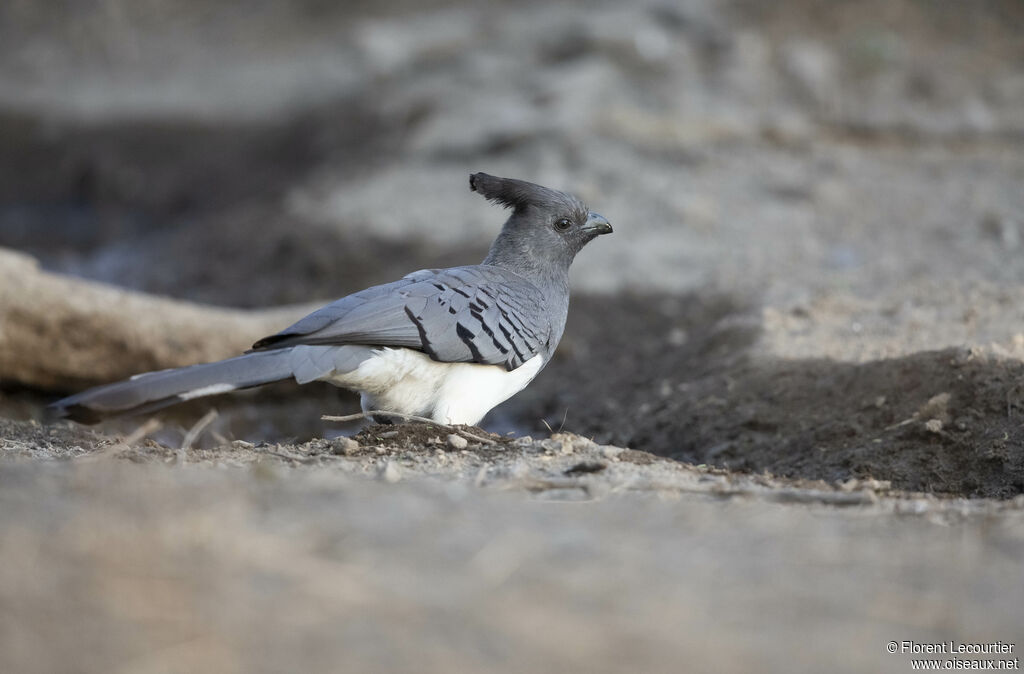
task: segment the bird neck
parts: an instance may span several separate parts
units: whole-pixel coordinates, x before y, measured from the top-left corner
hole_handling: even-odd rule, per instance
[[[546,296],[549,301],[568,296],[569,290],[569,263],[561,260],[554,261],[540,257],[525,247],[518,245],[514,238],[505,236],[506,232],[502,232],[492,246],[482,264],[495,266],[514,273],[530,281]]]

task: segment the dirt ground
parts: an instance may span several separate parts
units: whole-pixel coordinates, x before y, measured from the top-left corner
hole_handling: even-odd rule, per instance
[[[579,255],[568,328],[554,360],[532,385],[472,429],[342,426],[319,417],[357,411],[356,398],[331,387],[282,385],[88,429],[46,418],[44,404],[64,392],[34,390],[0,374],[0,668],[4,671],[442,671],[464,670],[675,671],[906,671],[910,656],[884,652],[890,640],[1020,643],[1024,525],[1024,13],[1018,2],[664,2],[617,4],[294,3],[133,3],[114,0],[97,12],[14,3],[0,7],[0,245],[29,252],[48,270],[207,304],[255,308],[333,298],[416,269],[478,261],[504,216],[465,189],[472,170],[516,176],[575,191],[616,226]],[[184,442],[212,406],[217,418]]]

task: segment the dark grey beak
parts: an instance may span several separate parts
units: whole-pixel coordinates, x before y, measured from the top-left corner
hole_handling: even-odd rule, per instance
[[[597,213],[589,212],[587,221],[581,230],[588,232],[592,232],[596,235],[599,235],[612,233],[613,230],[611,225],[605,217]]]

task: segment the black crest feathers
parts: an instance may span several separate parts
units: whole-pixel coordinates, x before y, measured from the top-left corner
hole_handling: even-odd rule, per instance
[[[573,204],[578,201],[570,195],[522,180],[498,177],[479,172],[470,175],[469,181],[471,190],[477,192],[489,200],[500,204],[506,207],[518,210],[531,205],[545,207]]]

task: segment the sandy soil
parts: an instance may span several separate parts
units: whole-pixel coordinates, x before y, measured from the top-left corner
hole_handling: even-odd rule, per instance
[[[7,671],[216,671],[349,670],[794,671],[906,671],[910,657],[884,653],[888,640],[1019,641],[1024,596],[1017,578],[1024,545],[1024,56],[1019,3],[823,2],[697,2],[575,6],[431,3],[339,8],[306,1],[208,11],[204,3],[106,2],[101,13],[15,2],[0,9],[0,244],[33,253],[50,270],[215,305],[257,307],[335,297],[414,269],[478,260],[503,217],[464,188],[471,170],[514,175],[577,191],[614,223],[616,233],[589,246],[576,263],[570,324],[555,360],[531,386],[465,435],[430,427],[360,429],[321,421],[320,414],[355,412],[356,399],[329,387],[279,386],[214,402],[219,414],[185,450],[182,440],[212,405],[196,402],[159,418],[118,421],[90,430],[46,420],[41,407],[60,392],[28,390],[0,374],[0,669]]]
[[[298,445],[236,444],[184,453],[150,442],[131,447],[80,431],[4,421],[8,459],[0,465],[0,526],[3,662],[7,671],[182,671],[264,672],[342,668],[357,671],[461,670],[678,671],[680,667],[729,671],[811,671],[825,663],[844,671],[904,671],[910,656],[887,655],[884,645],[893,639],[1015,642],[1022,614],[1017,571],[1024,546],[1024,500],[947,499],[896,492],[880,481],[849,481],[840,488],[694,466],[561,434],[541,441],[487,437],[494,445],[470,441],[460,450],[434,427],[370,428],[354,442],[317,440]],[[73,457],[53,463],[52,453]]]

